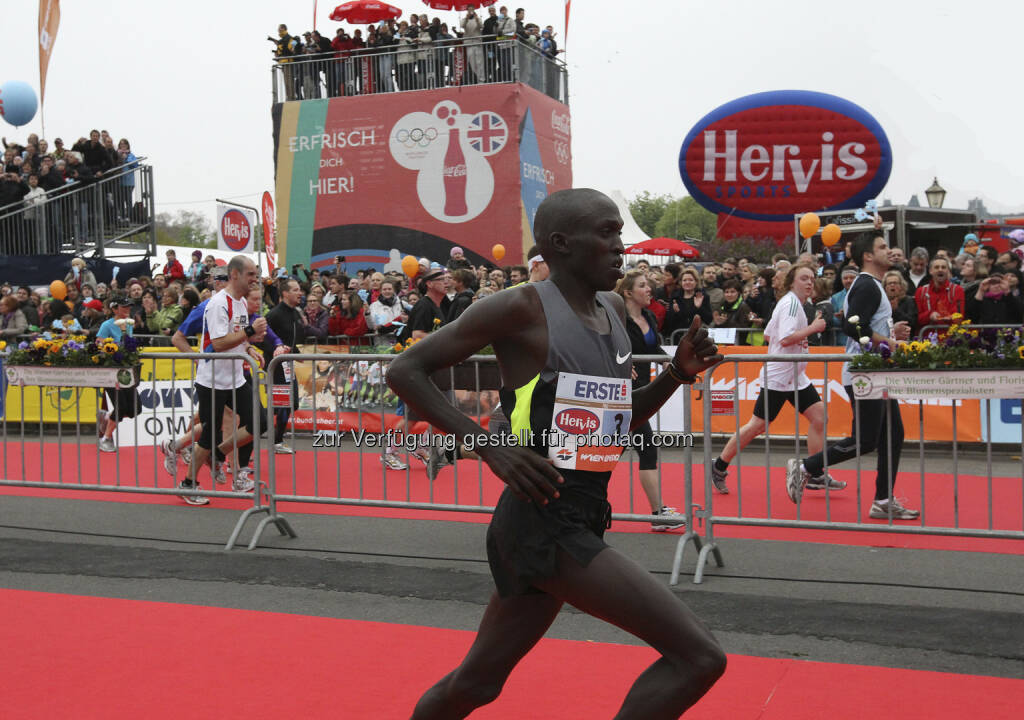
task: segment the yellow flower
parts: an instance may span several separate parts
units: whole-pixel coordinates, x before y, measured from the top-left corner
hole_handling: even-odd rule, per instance
[[[394,352],[398,353],[402,351],[403,347],[401,343],[396,342],[396,343],[393,347]]]
[[[4,341],[0,340],[0,351],[1,351],[5,349],[7,345],[6,341]]]
[[[438,318],[434,318],[433,323],[434,326],[436,327],[440,325],[441,324],[441,320]]]
[[[970,325],[972,322],[972,320],[968,319],[964,319],[966,320],[962,320],[961,324],[964,325]],[[955,314],[954,317],[956,316]]]
[[[920,343],[920,348],[921,350],[925,350],[933,346],[930,340],[925,340]]]
[[[951,317],[951,319],[955,322],[959,321],[959,320],[963,319],[963,315],[960,313],[954,313]]]
[[[99,356],[92,356],[92,361],[94,364],[98,364],[100,360]]]
[[[1019,346],[1018,349],[1018,355],[1020,359],[1024,359],[1024,346]]]
[[[47,340],[43,338],[40,338],[33,342],[33,349],[46,349],[49,344]]]

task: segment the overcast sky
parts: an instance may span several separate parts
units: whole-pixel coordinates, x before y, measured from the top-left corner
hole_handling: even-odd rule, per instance
[[[1010,30],[1024,26],[1024,6],[1003,1],[873,0],[851,3],[678,0],[575,0],[566,43],[563,0],[532,0],[525,5],[528,21],[554,25],[569,62],[575,186],[622,190],[629,198],[641,191],[685,195],[676,164],[681,141],[695,122],[722,103],[753,92],[801,88],[840,95],[862,106],[879,120],[893,146],[894,168],[883,196],[903,203],[929,186],[934,175],[949,192],[946,207],[965,207],[969,197],[982,196],[993,211],[1024,211],[1024,148],[1020,128],[1024,100],[1019,91],[1020,58]],[[153,161],[158,211],[194,210],[213,217],[215,196],[254,205],[273,184],[271,121],[271,43],[264,39],[283,21],[295,32],[313,29],[312,0],[251,0],[244,2],[181,0],[175,3],[63,0],[62,20],[49,70],[45,114],[47,139],[60,136],[69,144],[94,127],[131,140],[135,153]],[[26,0],[3,9],[4,53],[0,82],[25,79],[38,89],[37,3]],[[17,129],[0,122],[7,139],[21,139],[42,129],[39,113],[29,126]],[[337,25],[327,19],[334,4],[320,1],[317,28],[332,34]],[[392,2],[408,13],[426,9],[420,0]],[[450,23],[457,13],[430,11]]]

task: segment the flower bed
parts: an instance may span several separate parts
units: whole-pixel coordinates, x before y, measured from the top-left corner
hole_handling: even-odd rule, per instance
[[[861,338],[862,351],[850,361],[850,370],[872,371],[895,370],[927,370],[1024,369],[1024,335],[1020,327],[973,329],[970,320],[965,320],[958,314],[953,316],[954,322],[943,335],[933,331],[925,340],[894,343],[873,343],[867,338]]]

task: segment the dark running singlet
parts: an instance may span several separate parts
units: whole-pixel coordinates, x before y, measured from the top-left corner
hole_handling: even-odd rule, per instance
[[[498,501],[487,535],[488,561],[500,596],[538,592],[532,582],[556,574],[556,548],[560,547],[584,568],[606,546],[602,537],[610,523],[611,509],[607,499],[607,484],[622,451],[621,444],[610,441],[629,432],[631,412],[631,345],[626,329],[610,301],[601,293],[596,300],[608,317],[610,332],[603,335],[585,326],[550,280],[531,284],[539,296],[547,323],[548,347],[546,362],[541,372],[521,388],[500,390],[501,403],[515,436],[532,439],[532,450],[553,461],[566,482],[558,487],[560,497],[543,506],[521,500],[507,487]],[[590,435],[590,443],[579,447],[575,434]]]

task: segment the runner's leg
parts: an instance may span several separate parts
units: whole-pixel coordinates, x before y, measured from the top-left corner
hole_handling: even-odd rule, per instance
[[[475,709],[493,701],[498,697],[507,678],[516,665],[543,636],[559,612],[563,602],[547,594],[535,594],[502,598],[495,592],[492,596],[483,616],[476,639],[462,663],[426,692],[418,703],[413,713],[413,720],[425,720],[465,718]]]
[[[703,696],[725,671],[726,656],[711,633],[668,587],[634,562],[613,548],[606,548],[584,569],[562,550],[558,549],[558,573],[555,577],[536,582],[537,587],[591,615],[622,628],[654,647],[663,656],[641,673],[627,695],[615,720],[640,719],[645,720],[676,719]]]

